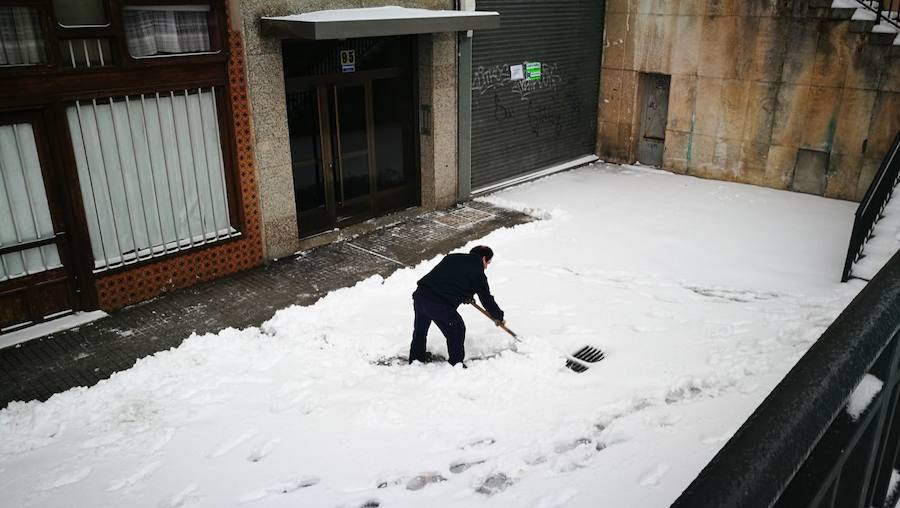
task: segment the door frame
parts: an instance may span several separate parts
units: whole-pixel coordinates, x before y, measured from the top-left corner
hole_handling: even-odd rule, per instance
[[[96,296],[92,286],[93,279],[89,267],[84,264],[84,259],[90,259],[91,247],[83,233],[79,220],[83,220],[83,213],[73,206],[74,202],[81,203],[77,180],[73,182],[65,170],[64,155],[67,151],[64,147],[66,143],[71,144],[65,131],[59,131],[59,125],[55,125],[53,107],[46,106],[19,110],[0,112],[0,125],[26,123],[32,126],[40,169],[54,236],[34,242],[29,242],[30,248],[55,243],[62,267],[0,282],[0,294],[6,295],[23,291],[27,293],[33,288],[65,281],[67,300],[71,309],[65,313],[96,308]],[[37,316],[27,296],[26,303],[32,319],[27,323],[12,325],[12,330],[45,321],[46,316]],[[10,248],[0,250],[14,252],[27,250],[22,248]],[[51,318],[58,314],[50,314]],[[82,252],[86,247],[87,253]]]
[[[322,157],[322,165],[326,212],[330,217],[330,224],[299,238],[310,238],[334,228],[340,228],[367,220],[397,208],[380,203],[379,197],[390,199],[394,196],[402,196],[409,191],[408,186],[415,187],[416,203],[421,201],[421,172],[418,107],[417,48],[413,50],[414,57],[408,69],[403,67],[388,67],[351,73],[299,77],[285,79],[285,92],[313,91],[316,95],[315,102],[317,107],[319,140]],[[412,124],[410,131],[410,161],[416,168],[413,181],[406,186],[378,191],[376,159],[373,88],[372,81],[391,78],[404,78],[411,80],[410,117]],[[338,182],[335,159],[340,157],[333,142],[334,137],[339,135],[338,110],[332,110],[330,98],[334,97],[334,106],[338,109],[337,91],[340,87],[362,86],[364,92],[369,190],[366,195],[348,200],[353,204],[367,204],[365,213],[352,214],[341,221],[336,195]],[[303,218],[298,209],[298,235]]]
[[[641,164],[651,164],[650,161],[641,160],[642,150],[646,143],[660,143],[660,159],[658,164],[653,160],[652,166],[662,167],[665,157],[665,133],[668,122],[668,103],[671,97],[671,75],[656,73],[639,73],[639,111],[638,134],[636,138],[635,155]],[[648,121],[648,110],[652,90],[657,82],[663,82],[666,95],[664,104],[665,112],[662,129],[662,137],[644,136],[649,128]]]

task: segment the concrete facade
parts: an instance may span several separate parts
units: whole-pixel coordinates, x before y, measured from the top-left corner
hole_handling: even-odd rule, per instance
[[[889,46],[873,44],[869,34],[850,31],[850,20],[831,19],[835,14],[827,8],[811,8],[805,0],[758,0],[739,2],[732,0],[607,0],[598,118],[598,156],[611,161],[634,163],[640,134],[641,72],[671,75],[663,168],[679,173],[808,192],[808,177],[794,178],[805,160],[825,161],[821,171],[823,196],[850,200],[861,199],[900,126],[900,55]],[[821,158],[800,157],[801,150],[824,152]]]
[[[389,5],[435,9],[454,9],[453,0],[383,1],[355,0],[239,0],[239,11],[233,14],[240,17],[247,63],[247,80],[255,142],[255,151],[265,257],[270,259],[284,256],[329,239],[324,237],[311,242],[299,240],[293,185],[285,96],[281,40],[261,35],[259,19],[264,16],[279,16],[331,9],[374,7]],[[456,202],[457,192],[456,33],[420,34],[418,56],[419,104],[431,108],[430,134],[420,136],[421,202],[424,209],[444,208]]]

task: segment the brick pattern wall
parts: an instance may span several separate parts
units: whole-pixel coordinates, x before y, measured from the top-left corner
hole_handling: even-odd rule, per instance
[[[200,282],[214,279],[259,265],[263,261],[258,194],[253,152],[253,136],[245,75],[244,57],[241,33],[238,29],[229,32],[230,58],[228,69],[238,176],[238,188],[244,220],[239,238],[167,258],[131,269],[100,277],[95,281],[100,309],[110,311],[155,297],[167,291],[187,287]]]

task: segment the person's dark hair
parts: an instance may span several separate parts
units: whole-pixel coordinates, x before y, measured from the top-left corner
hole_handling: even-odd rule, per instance
[[[491,260],[494,254],[491,248],[487,246],[482,245],[474,247],[470,250],[470,254],[476,255],[480,258],[485,257],[489,261]]]

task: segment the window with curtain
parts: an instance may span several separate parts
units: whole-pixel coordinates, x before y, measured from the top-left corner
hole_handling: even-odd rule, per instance
[[[23,6],[0,6],[0,66],[19,66],[47,63],[44,35],[40,19],[40,14],[38,8]]]
[[[210,9],[208,5],[173,5],[143,6],[126,6],[124,10],[127,45],[131,56],[137,58],[183,54],[211,52],[209,17]]]
[[[219,132],[214,89],[208,88],[77,102],[67,108],[68,123],[75,151],[77,170],[95,262],[95,272],[144,259],[168,254],[234,236],[239,233],[231,226],[224,164]]]

